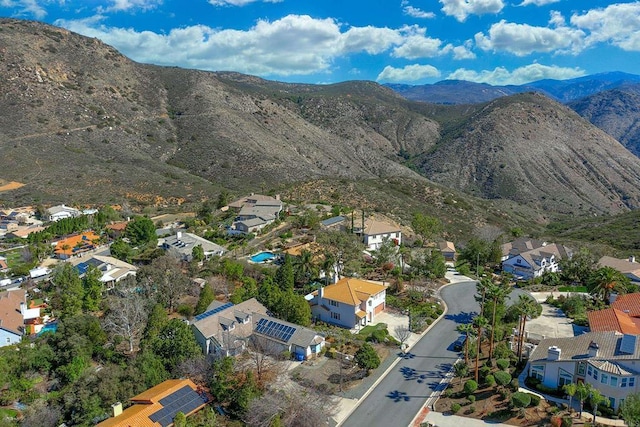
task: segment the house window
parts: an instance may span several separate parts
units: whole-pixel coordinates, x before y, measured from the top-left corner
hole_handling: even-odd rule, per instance
[[[595,368],[593,371],[593,376],[594,380],[598,380],[598,372]]]
[[[635,385],[635,379],[636,378],[632,377],[630,378],[629,379],[629,387],[634,387]]]
[[[628,384],[628,378],[622,378],[621,381],[621,388],[626,388]]]
[[[615,408],[615,398],[611,397],[609,397],[609,407],[611,408]]]
[[[544,365],[533,365],[531,369],[531,377],[535,378],[541,381],[544,379]]]
[[[572,382],[573,376],[567,372],[561,369],[560,369],[559,373],[558,386],[561,387]]]
[[[594,375],[593,374],[593,369],[591,365],[589,365],[587,369],[587,374],[590,376]]]
[[[578,375],[583,376],[585,375],[586,366],[584,362],[580,362],[578,365],[578,369],[577,371]]]
[[[614,387],[617,387],[618,385],[618,378],[614,376],[611,376],[610,379],[610,385]]]
[[[516,261],[517,264],[520,264],[521,262],[520,258],[517,258]]]
[[[330,305],[337,307],[338,307],[338,302],[333,300],[328,301],[330,302]]]
[[[336,320],[340,320],[340,313],[331,312],[331,318]]]
[[[609,379],[608,375],[603,373],[601,376],[601,383],[606,384],[608,383],[608,379]]]

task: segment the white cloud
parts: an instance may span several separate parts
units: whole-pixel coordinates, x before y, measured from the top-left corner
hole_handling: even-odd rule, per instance
[[[376,81],[381,82],[381,81],[388,82],[411,82],[420,80],[426,78],[440,77],[440,71],[430,65],[424,65],[414,64],[412,65],[408,65],[402,68],[397,68],[390,66],[386,66],[381,73],[377,76]]]
[[[198,25],[175,29],[166,34],[103,26],[100,15],[91,19],[70,21],[60,20],[55,24],[90,37],[96,37],[115,47],[128,57],[140,62],[187,67],[208,70],[231,70],[250,74],[288,76],[327,72],[337,57],[357,53],[379,54],[402,44],[409,33],[421,31],[418,27],[405,27],[398,29],[371,27],[350,27],[345,30],[333,19],[315,19],[306,15],[289,15],[274,21],[259,20],[252,28],[245,31],[230,29],[216,29],[202,25]]]
[[[469,15],[498,14],[505,6],[503,0],[439,0],[443,6],[441,10],[448,16],[453,16],[460,22],[464,22]]]
[[[498,67],[492,70],[484,70],[479,72],[462,68],[455,71],[445,78],[452,80],[463,80],[481,83],[486,83],[494,85],[519,85],[543,79],[553,79],[564,80],[582,76],[587,73],[578,67],[572,68],[553,66],[547,66],[539,64],[532,64],[509,71],[503,67]]]
[[[18,9],[17,16],[32,16],[37,19],[43,19],[47,14],[46,5],[55,2],[52,0],[13,0],[0,0],[0,7],[13,8]],[[63,4],[63,0],[59,2]]]
[[[603,42],[607,42],[628,51],[640,51],[640,2],[617,4],[610,5],[605,8],[591,10],[582,15],[574,14],[570,19],[571,24],[589,32],[586,41],[587,46]]]
[[[392,56],[398,58],[415,59],[425,57],[433,57],[441,54],[440,46],[442,45],[442,41],[440,39],[427,37],[423,35],[409,35],[404,41],[401,46],[399,46],[393,49]]]
[[[422,19],[431,19],[435,17],[435,14],[432,12],[427,12],[415,7],[410,5],[408,0],[402,0],[401,5],[403,8],[403,13],[408,16],[415,18]]]
[[[97,8],[98,13],[128,11],[136,9],[145,10],[151,10],[163,4],[163,0],[111,0],[109,6],[103,7],[101,6]]]
[[[209,0],[209,3],[215,6],[244,6],[248,4],[253,3],[257,1],[263,1],[267,3],[278,3],[284,0]]]
[[[523,0],[521,4],[517,5],[520,6],[525,6],[529,5],[542,6],[549,4],[556,3],[562,0]]]
[[[456,46],[452,48],[453,58],[457,60],[474,59],[476,58],[476,54],[471,51],[472,41],[468,39],[463,46]]]
[[[508,52],[518,56],[525,56],[535,52],[553,52],[562,50],[576,53],[583,49],[583,40],[585,35],[583,31],[563,26],[558,26],[554,28],[544,27],[537,27],[526,24],[509,23],[503,20],[492,25],[487,36],[479,32],[475,36],[475,41],[477,46],[486,51],[492,50]],[[552,15],[552,24],[556,25],[559,21],[557,15]]]

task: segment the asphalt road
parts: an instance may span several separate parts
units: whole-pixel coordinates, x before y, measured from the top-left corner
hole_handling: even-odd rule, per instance
[[[447,304],[448,310],[444,317],[438,322],[384,378],[366,398],[344,422],[342,427],[408,426],[456,360],[461,357],[461,353],[453,351],[452,344],[460,334],[455,330],[459,324],[471,322],[472,318],[479,313],[479,306],[474,297],[476,290],[475,281],[452,284],[441,291],[441,297]],[[511,294],[511,300],[517,298],[517,291]]]

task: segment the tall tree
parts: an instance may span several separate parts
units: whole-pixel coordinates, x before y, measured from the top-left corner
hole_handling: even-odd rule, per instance
[[[469,363],[469,345],[471,338],[475,332],[475,326],[471,323],[464,323],[466,324],[461,324],[457,326],[457,331],[463,333],[466,337],[464,345],[465,363],[467,366]]]
[[[85,310],[96,312],[100,309],[100,304],[102,300],[103,284],[100,279],[102,275],[101,271],[94,266],[90,266],[82,280],[84,291],[83,302],[83,306]]]
[[[630,281],[624,274],[613,268],[608,266],[597,269],[593,272],[586,283],[590,294],[599,299],[606,304],[609,304],[609,300],[612,292],[625,292],[629,285]]]
[[[180,319],[170,319],[162,329],[153,344],[153,348],[155,353],[162,358],[168,371],[172,371],[182,362],[188,359],[200,356],[202,352],[197,342],[190,326],[185,323]]]
[[[532,317],[530,318],[536,317],[539,313],[539,304],[534,299],[527,295],[520,295],[517,303],[517,309],[520,315],[518,342],[518,357],[521,361],[524,347],[524,334],[525,334],[527,318]]]
[[[484,316],[475,316],[473,323],[476,329],[477,339],[477,347],[475,365],[475,371],[474,378],[477,383],[479,379],[479,357],[481,350],[481,346],[483,329],[488,325],[488,322]]]
[[[168,255],[164,255],[153,260],[151,264],[142,267],[137,274],[138,281],[149,295],[155,296],[156,300],[164,305],[172,312],[175,308],[179,298],[183,296],[187,291],[190,283],[189,279],[181,270],[176,259]]]
[[[207,308],[215,299],[215,295],[213,289],[209,283],[205,283],[204,287],[200,291],[199,298],[195,308],[194,313],[196,315],[203,313]]]
[[[596,417],[598,412],[598,407],[601,405],[605,405],[608,403],[608,399],[600,393],[598,389],[593,388],[589,396],[589,401],[592,407],[593,411],[592,416],[593,414],[593,424],[598,425],[596,421]]]
[[[499,305],[504,305],[504,300],[512,290],[507,281],[503,281],[499,283],[492,283],[487,290],[487,296],[492,302],[491,332],[490,336],[489,359],[493,359],[493,350],[495,334],[497,309]]]
[[[640,427],[640,393],[632,393],[625,398],[623,403],[620,407],[620,413],[622,417],[626,423],[629,427]]]
[[[560,261],[561,273],[563,280],[572,283],[585,284],[596,266],[596,259],[587,247],[583,247],[576,253],[574,253],[572,257],[568,259],[564,259]]]
[[[294,264],[295,274],[294,272],[295,281],[298,285],[309,283],[311,279],[317,276],[318,273],[316,263],[314,257],[314,253],[309,250],[305,249],[300,254],[295,260]]]
[[[414,231],[422,238],[424,243],[429,241],[437,234],[441,231],[442,225],[439,219],[419,212],[418,212],[413,215],[411,225]]]
[[[576,392],[576,396],[580,403],[579,417],[581,419],[585,400],[589,397],[593,389],[592,384],[582,382],[577,384]]]
[[[128,345],[128,353],[133,354],[140,339],[141,339],[147,319],[147,311],[145,307],[146,302],[144,298],[134,291],[125,293],[122,297],[111,297],[108,302],[109,308],[104,318],[104,324],[105,330],[109,331],[116,335],[124,338]]]
[[[152,220],[146,217],[138,216],[128,223],[125,230],[125,234],[130,240],[132,245],[135,246],[155,245],[157,238],[155,231],[155,226]]]
[[[293,266],[293,262],[291,258],[288,254],[285,254],[284,260],[283,264],[279,266],[276,272],[275,278],[275,282],[277,283],[281,290],[285,291],[294,289],[295,275]]]
[[[59,302],[53,306],[58,309],[60,313],[60,317],[70,317],[81,313],[83,305],[84,291],[82,282],[75,267],[69,263],[64,263],[56,268],[53,277],[53,282],[56,287],[57,295],[55,301]]]

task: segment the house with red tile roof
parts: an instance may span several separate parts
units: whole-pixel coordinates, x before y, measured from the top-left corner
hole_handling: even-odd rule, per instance
[[[92,231],[88,231],[81,234],[71,236],[57,242],[54,251],[55,255],[60,259],[67,259],[75,255],[78,255],[84,252],[94,249],[100,237]]]
[[[631,294],[620,295],[616,297],[611,304],[611,307],[606,309],[588,312],[587,315],[591,331],[595,332],[614,331],[625,334],[640,335],[640,293],[629,293]]]
[[[306,296],[311,308],[313,316],[316,320],[337,325],[351,329],[363,326],[369,323],[375,323],[377,316],[386,309],[386,286],[360,279],[346,277],[333,284],[322,288]]]
[[[200,410],[210,402],[211,398],[206,390],[199,387],[192,381],[188,379],[175,379],[165,381],[130,399],[132,405],[123,411],[120,403],[113,404],[113,417],[99,423],[96,427],[169,427],[174,425],[173,421],[177,413],[181,412],[188,416]]]

